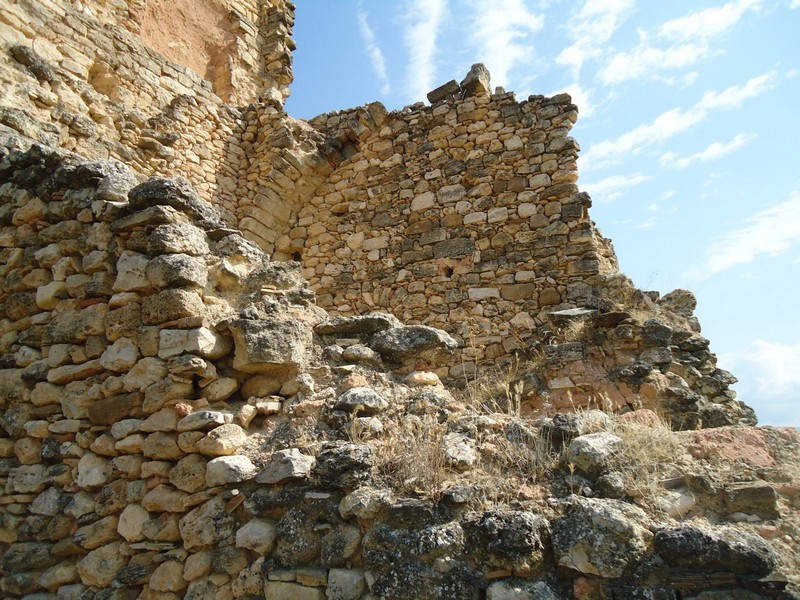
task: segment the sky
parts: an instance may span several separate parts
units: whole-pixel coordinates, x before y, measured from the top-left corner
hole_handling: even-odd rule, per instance
[[[425,99],[427,92],[452,79],[461,80],[474,62],[484,62],[492,74],[492,84],[516,93],[518,101],[532,94],[570,93],[581,114],[571,134],[581,145],[578,186],[593,197],[591,216],[605,236],[613,240],[621,269],[639,288],[667,293],[676,288],[690,289],[698,297],[697,315],[721,366],[740,379],[733,389],[755,409],[761,424],[800,426],[800,89],[800,0],[394,0],[301,0],[297,2],[294,62],[295,81],[286,108],[291,116],[302,119],[379,100],[391,111]]]

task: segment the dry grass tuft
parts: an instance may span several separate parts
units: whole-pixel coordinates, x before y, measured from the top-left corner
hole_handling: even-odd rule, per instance
[[[620,472],[623,476],[627,493],[654,507],[656,499],[660,494],[662,480],[675,475],[676,464],[686,451],[678,433],[672,431],[664,419],[660,418],[656,425],[616,419],[611,422],[610,431],[623,440],[619,448],[609,462],[609,469]]]

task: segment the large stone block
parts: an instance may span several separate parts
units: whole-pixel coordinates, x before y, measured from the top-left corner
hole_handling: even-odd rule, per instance
[[[229,326],[235,343],[234,368],[249,373],[281,373],[301,368],[307,361],[308,349],[312,342],[312,330],[307,324],[294,320],[269,318],[262,320],[240,319],[232,321]]]

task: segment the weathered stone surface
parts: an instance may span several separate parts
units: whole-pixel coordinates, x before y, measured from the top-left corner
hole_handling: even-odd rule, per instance
[[[339,505],[338,509],[341,516],[346,519],[351,517],[355,517],[359,519],[373,519],[379,515],[384,509],[390,505],[393,499],[391,492],[389,490],[363,486],[353,491],[343,498]]]
[[[113,371],[127,373],[135,366],[140,356],[138,348],[129,338],[121,337],[105,350],[100,358],[100,365],[104,368]]]
[[[187,582],[182,578],[183,570],[183,563],[176,561],[167,561],[158,565],[150,577],[148,583],[150,588],[157,592],[178,592],[182,590],[187,586]]]
[[[225,424],[211,431],[197,443],[197,447],[198,451],[208,456],[227,456],[235,453],[247,440],[247,436],[243,429],[238,425],[234,424]]]
[[[241,482],[251,479],[256,476],[257,469],[250,460],[250,459],[244,456],[223,456],[212,459],[207,463],[205,480],[207,485],[211,487]]]
[[[230,340],[204,327],[182,330],[162,329],[159,334],[159,342],[158,357],[164,359],[168,359],[184,353],[196,354],[201,357],[211,359],[218,359],[227,354],[231,347]]]
[[[426,360],[452,351],[458,346],[457,342],[445,332],[434,328],[418,325],[390,329],[377,333],[372,339],[370,346],[379,353],[386,360],[392,362],[402,362],[408,360]]]
[[[235,538],[236,547],[249,549],[254,551],[263,556],[267,556],[273,548],[276,536],[276,529],[273,521],[262,519],[253,519],[237,530]]]
[[[326,600],[324,592],[318,588],[308,587],[293,583],[274,581],[268,581],[264,587],[264,596],[273,600]]]
[[[342,442],[330,442],[324,444],[316,460],[316,464],[312,472],[313,476],[320,481],[324,481],[327,486],[339,489],[353,489],[369,478],[374,462],[373,448],[366,444],[357,444]]]
[[[301,369],[307,360],[307,353],[312,341],[312,331],[308,326],[297,321],[271,318],[263,320],[235,319],[228,325],[233,335],[235,345],[234,368],[249,373],[278,373],[293,369]]]
[[[604,471],[609,459],[619,447],[622,442],[621,438],[608,432],[598,432],[577,437],[568,446],[565,457],[569,464],[573,465],[582,473],[596,476]]]
[[[85,585],[101,588],[109,585],[114,579],[118,570],[126,564],[128,559],[123,551],[125,545],[120,542],[113,542],[90,552],[77,563],[77,569],[82,581]]]
[[[646,529],[647,520],[645,513],[639,508],[621,501],[581,498],[572,496],[565,515],[552,521],[552,543],[556,560],[560,566],[589,575],[597,575],[603,577],[620,577],[628,567],[634,564],[644,556],[653,535]]]
[[[184,223],[158,225],[154,229],[147,240],[147,251],[152,256],[163,254],[183,254],[193,256],[203,256],[209,254],[209,249],[204,231],[193,225]]]
[[[544,582],[531,582],[520,580],[513,580],[509,581],[498,581],[491,584],[487,589],[487,600],[559,600],[559,596]]]
[[[119,517],[117,528],[117,532],[128,542],[136,542],[144,539],[143,527],[150,519],[150,513],[140,505],[136,504],[129,504],[122,512]]]
[[[486,512],[478,519],[465,527],[466,545],[475,552],[485,553],[491,565],[501,568],[513,569],[525,565],[535,568],[544,560],[548,529],[547,521],[527,511],[499,511]]]
[[[205,486],[206,482],[205,478],[207,461],[201,454],[190,454],[178,461],[169,473],[169,480],[172,485],[185,492],[193,493],[202,490]]]
[[[201,410],[189,414],[182,418],[177,424],[177,430],[181,432],[185,431],[206,430],[210,430],[226,423],[225,413],[209,410]]]
[[[355,387],[348,390],[337,398],[335,409],[342,410],[362,416],[369,416],[377,414],[387,409],[389,405],[384,398],[373,389],[366,387]]]
[[[142,505],[145,510],[156,513],[168,512],[171,513],[182,513],[185,509],[184,502],[187,494],[166,484],[161,484],[145,494],[142,500]]]
[[[186,549],[192,551],[211,547],[215,544],[233,535],[235,523],[234,518],[226,513],[223,500],[217,497],[192,510],[181,519],[179,524],[181,536]]]
[[[325,597],[329,600],[359,600],[367,588],[365,576],[363,571],[359,569],[330,569],[328,576],[328,584]]]
[[[131,189],[128,195],[130,210],[141,210],[156,205],[167,205],[181,212],[194,219],[207,221],[212,224],[218,223],[220,219],[216,210],[198,196],[192,185],[185,178],[179,177],[166,178],[160,177],[153,177]]]
[[[693,569],[720,569],[727,570],[740,574],[765,575],[775,568],[778,561],[774,551],[766,541],[755,535],[730,528],[704,529],[689,525],[661,530],[656,534],[654,544],[655,550],[668,564]]]
[[[263,469],[256,475],[255,479],[257,483],[265,483],[270,484],[281,483],[286,481],[307,478],[315,461],[314,457],[302,454],[299,449],[295,448],[278,451],[272,454]]]
[[[481,63],[477,63],[472,65],[469,72],[460,85],[464,97],[481,96],[486,96],[491,94],[490,74],[487,68]]]
[[[473,466],[478,459],[475,442],[465,435],[453,432],[446,435],[442,442],[442,450],[446,461],[448,465],[458,470],[466,470]]]

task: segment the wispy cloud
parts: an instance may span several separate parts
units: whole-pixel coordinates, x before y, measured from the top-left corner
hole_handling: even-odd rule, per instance
[[[361,35],[365,44],[365,50],[370,60],[373,71],[380,81],[382,85],[381,90],[381,94],[385,96],[391,92],[391,87],[387,73],[384,55],[378,43],[375,35],[367,20],[367,14],[362,10],[358,10],[357,14],[357,18]]]
[[[408,86],[409,96],[415,100],[422,100],[428,92],[435,87],[435,77],[436,73],[435,62],[436,47],[438,35],[446,9],[446,0],[408,0],[406,12],[408,16],[408,22],[404,31],[404,43],[409,54]]]
[[[491,72],[493,84],[505,87],[509,82],[509,73],[515,66],[532,61],[535,54],[532,36],[544,27],[544,17],[530,11],[522,0],[494,0],[490,3],[483,0],[474,0],[470,3],[474,11],[473,28],[472,36],[481,53],[481,60]]]
[[[763,0],[740,0],[729,2],[721,6],[706,8],[666,22],[661,25],[658,31],[659,36],[664,38],[682,41],[696,39],[708,40],[721,34],[738,23],[747,11],[756,9],[763,4]]]
[[[738,108],[747,99],[760,95],[774,87],[778,79],[777,73],[770,72],[751,79],[744,84],[731,86],[720,92],[709,91],[690,109],[673,108],[659,115],[651,122],[639,126],[613,140],[606,140],[593,145],[581,158],[581,169],[585,172],[590,169],[601,169],[618,163],[628,153],[639,153],[649,146],[659,143],[687,130],[706,119],[715,110]]]
[[[795,191],[790,194],[789,199],[757,213],[750,218],[738,228],[713,240],[703,263],[685,274],[688,279],[696,281],[706,280],[719,273],[739,265],[750,263],[762,256],[777,256],[787,252],[800,243],[800,191]]]
[[[800,8],[800,0],[792,0],[789,6],[790,9],[795,9]]]
[[[800,344],[794,345],[788,345],[759,339],[752,344],[747,360],[758,367],[759,372],[755,379],[759,391],[781,395],[795,392],[800,386],[800,371],[797,367],[800,362]]]
[[[739,108],[745,100],[758,96],[774,88],[777,83],[778,75],[775,71],[772,71],[750,79],[742,86],[733,85],[720,92],[709,91],[703,96],[702,100],[698,103],[697,107],[704,110]]]
[[[664,49],[651,46],[647,39],[643,39],[639,46],[632,51],[616,53],[600,72],[600,77],[604,84],[616,84],[639,78],[656,76],[660,71],[680,69],[693,65],[706,56],[709,52],[708,46],[703,43],[690,43],[675,45]]]
[[[679,157],[675,152],[668,152],[663,154],[659,160],[661,165],[665,167],[684,169],[697,162],[707,162],[716,160],[726,155],[739,149],[756,138],[757,134],[738,134],[731,141],[726,143],[716,142],[712,143],[705,149],[697,153],[684,157]]]
[[[635,0],[587,0],[571,17],[567,26],[568,35],[574,42],[559,53],[556,59],[558,64],[572,68],[576,77],[586,61],[596,58],[602,53],[603,45],[609,41],[622,22],[625,16],[631,13],[635,5]]]
[[[636,48],[613,54],[600,73],[600,79],[607,84],[615,84],[639,78],[659,79],[662,72],[684,68],[697,63],[715,53],[711,44],[713,39],[725,33],[737,24],[749,10],[757,10],[765,0],[735,0],[722,5],[692,12],[664,23],[653,33],[639,30],[640,42]]]
[[[584,184],[580,187],[586,192],[595,200],[600,201],[611,201],[621,196],[629,188],[639,185],[650,178],[642,173],[637,173],[630,175],[620,175],[608,177],[596,182]]]

